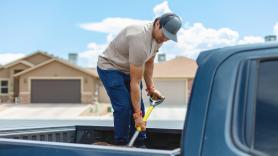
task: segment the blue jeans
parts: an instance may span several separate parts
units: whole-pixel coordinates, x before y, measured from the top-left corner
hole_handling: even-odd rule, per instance
[[[102,82],[110,99],[114,112],[113,111],[114,123],[114,140],[115,144],[117,144],[124,145],[128,143],[130,139],[133,135],[135,131],[135,124],[132,116],[133,112],[133,110],[130,93],[130,76],[121,72],[117,70],[104,70],[97,67],[97,71]],[[141,132],[138,137],[138,138],[135,143],[138,142],[143,142],[146,138],[146,134],[145,132]],[[144,108],[144,104],[141,96],[141,109],[144,116],[145,113]],[[141,94],[142,96],[142,82],[140,86],[141,90]]]

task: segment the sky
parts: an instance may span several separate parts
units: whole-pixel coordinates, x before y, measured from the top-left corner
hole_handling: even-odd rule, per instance
[[[210,49],[241,44],[259,43],[264,41],[264,35],[278,35],[278,0],[235,0],[231,1],[215,0],[206,1],[196,0],[114,0],[103,0],[99,1],[87,0],[74,1],[72,0],[49,0],[45,1],[31,0],[0,0],[0,64],[3,65],[21,57],[33,53],[38,50],[42,50],[61,58],[67,59],[68,53],[78,53],[78,64],[85,67],[95,67],[98,55],[106,48],[109,43],[121,29],[132,24],[142,24],[151,22],[157,17],[164,13],[169,12],[175,13],[181,17],[183,25],[178,34],[178,43],[170,41],[166,42],[160,49],[160,53],[165,53],[167,60],[171,59],[177,56],[185,56],[193,59],[197,58],[200,52]]]

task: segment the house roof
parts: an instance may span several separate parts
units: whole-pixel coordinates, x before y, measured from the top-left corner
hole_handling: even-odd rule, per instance
[[[193,60],[186,57],[180,56],[177,57],[171,60],[160,63],[155,64],[154,68],[153,77],[156,78],[194,78],[197,69],[197,65],[196,61]]]
[[[38,65],[23,71],[14,75],[14,77],[20,76],[30,72],[41,67],[46,65],[52,62],[59,62],[65,65],[80,71],[86,73],[95,77],[97,77],[97,75],[95,75],[95,74],[84,69],[68,62],[58,58],[53,58],[51,59],[46,61]]]
[[[67,61],[62,59],[55,56],[42,51],[38,51],[36,52],[31,54],[16,60],[5,65],[0,65],[0,70],[6,68],[8,68],[15,65],[20,64],[20,63],[31,67],[27,69],[14,75],[14,77],[16,77],[24,74],[29,72],[46,65],[52,62],[56,61],[61,63],[65,65],[80,71],[86,73],[95,77],[98,77],[97,72],[94,70],[92,71],[78,66],[74,64],[72,64]],[[47,60],[37,65],[35,65],[25,60],[26,59],[35,55],[38,55],[36,54],[41,54],[46,56],[49,57],[49,60]]]
[[[95,77],[98,77],[98,75],[94,72],[87,70],[84,68],[82,68],[74,64],[72,64],[67,61],[55,56],[42,51],[38,51],[34,53],[33,53],[22,58],[16,60],[5,65],[0,65],[0,69],[2,69],[6,68],[19,64],[19,63],[24,64],[28,66],[30,66],[31,67],[27,69],[14,75],[14,77],[16,77],[24,74],[34,70],[50,63],[56,61],[61,63],[65,65],[80,71],[86,73]],[[26,59],[35,55],[38,55],[36,54],[41,54],[46,56],[50,58],[50,59],[43,62],[37,65],[35,65],[25,60]]]
[[[19,60],[17,61],[16,61],[12,63],[6,64],[8,65],[3,66],[3,68],[8,68],[14,66],[18,64],[23,64],[27,66],[32,67],[35,65],[31,63],[24,60]]]
[[[37,51],[31,54],[18,59],[11,62],[7,64],[2,66],[3,68],[7,68],[11,66],[15,65],[21,62],[21,63],[23,62],[27,65],[28,63],[30,67],[30,64],[32,67],[32,64],[31,63],[24,60],[25,59],[26,59],[35,55],[40,54],[44,55],[50,58],[53,58],[54,56],[42,51]]]

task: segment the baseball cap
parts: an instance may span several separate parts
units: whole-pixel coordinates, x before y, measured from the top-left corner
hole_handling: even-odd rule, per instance
[[[173,13],[167,13],[163,14],[159,19],[160,19],[160,24],[162,27],[163,34],[169,39],[174,41],[177,42],[177,33],[181,27],[182,23],[180,17]]]

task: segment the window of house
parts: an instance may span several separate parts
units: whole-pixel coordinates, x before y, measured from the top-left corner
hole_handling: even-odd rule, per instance
[[[1,81],[0,86],[0,90],[1,92],[0,93],[3,94],[8,94],[8,80],[1,80],[0,83]]]
[[[256,96],[255,123],[254,141],[253,145],[255,150],[266,153],[270,155],[278,155],[278,148],[277,143],[278,145],[278,74],[277,70],[278,64],[278,60],[273,60],[269,61],[262,61],[259,65]]]

